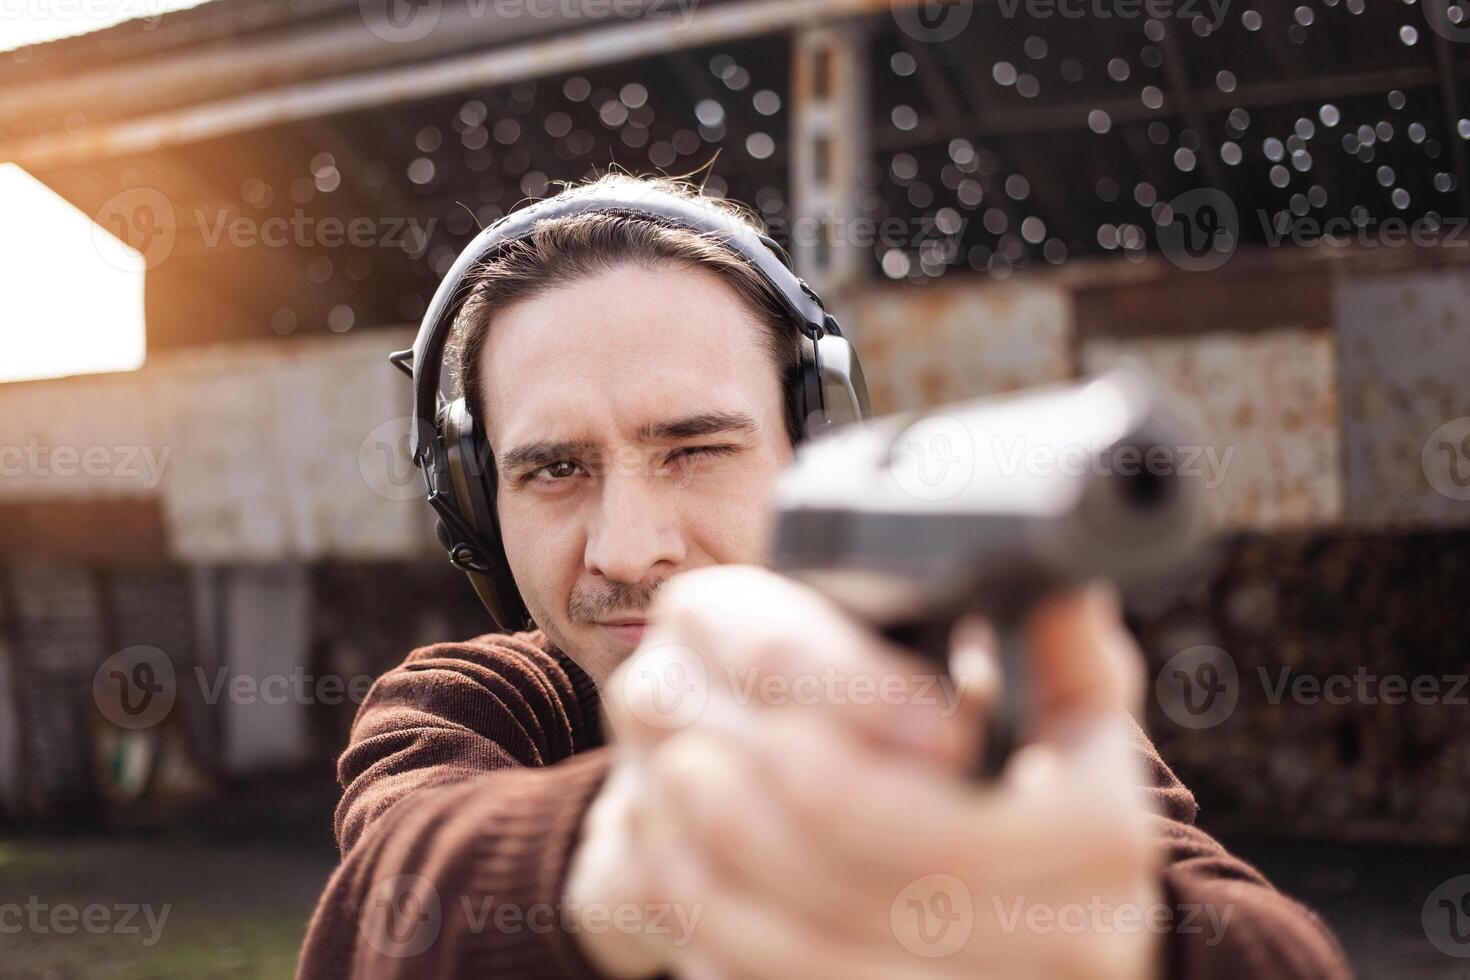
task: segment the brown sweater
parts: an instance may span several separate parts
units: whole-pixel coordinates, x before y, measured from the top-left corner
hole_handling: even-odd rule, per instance
[[[611,750],[603,745],[597,688],[588,676],[537,632],[423,647],[379,680],[362,706],[338,771],[345,792],[336,812],[336,835],[344,857],[313,917],[299,966],[299,978],[598,978],[572,933],[560,928],[562,891],[581,821],[609,768]],[[1278,893],[1261,875],[1193,825],[1198,806],[1140,730],[1136,744],[1146,763],[1161,845],[1165,850],[1164,893],[1171,908],[1209,907],[1232,910],[1223,933],[1203,918],[1167,934],[1167,975],[1180,980],[1241,980],[1247,978],[1334,980],[1351,976],[1333,937],[1312,913]]]

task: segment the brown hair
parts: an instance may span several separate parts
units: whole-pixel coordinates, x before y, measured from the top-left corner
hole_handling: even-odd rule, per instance
[[[484,406],[480,363],[486,337],[496,311],[556,287],[568,285],[627,263],[653,268],[671,265],[699,268],[714,273],[740,296],[767,327],[766,346],[783,387],[788,435],[795,444],[802,430],[795,395],[800,353],[797,324],[772,287],[750,263],[717,240],[691,230],[636,216],[597,212],[544,221],[526,238],[512,243],[472,271],[466,281],[470,295],[458,315],[447,351],[457,388],[473,414]],[[669,193],[719,209],[758,229],[756,221],[738,205],[704,195],[699,189],[679,179],[611,174],[576,189],[635,184],[648,191]]]

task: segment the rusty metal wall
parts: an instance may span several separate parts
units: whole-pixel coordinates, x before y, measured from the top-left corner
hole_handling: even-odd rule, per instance
[[[1470,516],[1470,455],[1460,451],[1470,432],[1470,317],[1470,275],[1452,270],[1343,279],[1335,285],[1335,329],[1200,330],[1197,323],[1181,335],[1076,335],[1075,299],[1063,282],[991,283],[979,279],[921,287],[875,287],[855,302],[854,333],[879,413],[1048,383],[1131,359],[1146,366],[1197,418],[1204,441],[1224,466],[1215,511],[1228,527],[1263,529],[1331,524],[1462,523]],[[137,373],[0,387],[0,445],[7,450],[0,502],[117,497],[157,498],[162,510],[170,556],[191,562],[431,555],[416,481],[402,450],[407,385],[382,359],[407,333],[388,331],[325,343],[215,348],[165,356]]]
[[[1201,819],[1214,829],[1355,840],[1461,844],[1470,818],[1470,694],[1469,605],[1455,600],[1470,590],[1470,531],[1406,534],[1346,529],[1235,535],[1221,543],[1217,571],[1165,607],[1135,614],[1132,624],[1149,661],[1152,679],[1147,724],[1160,749],[1202,804]],[[1206,650],[1218,674],[1220,695],[1201,702],[1206,710],[1186,711],[1172,672]]]
[[[849,328],[862,359],[876,414],[906,410],[1062,380],[1073,375],[1073,316],[1070,292],[1060,285],[1040,283],[997,283],[974,279],[912,287],[872,287],[851,305],[856,315]]]
[[[1463,525],[1470,522],[1470,273],[1449,270],[1344,279],[1336,284],[1334,295],[1339,336],[1347,515],[1356,523],[1371,526],[1414,525]]]
[[[1223,527],[1265,529],[1333,524],[1341,515],[1341,490],[1333,336],[1325,331],[1285,330],[1245,334],[1208,333],[1188,336],[1089,340],[1081,350],[1084,371],[1101,371],[1127,361],[1143,366],[1173,397],[1176,406],[1201,436],[1199,463],[1215,520]]]
[[[1195,415],[1218,482],[1211,495],[1216,515],[1226,528],[1263,530],[1335,525],[1459,524],[1470,518],[1470,350],[1470,276],[1453,270],[1344,278],[1334,285],[1334,323],[1270,326],[1235,323],[1223,304],[1214,330],[1197,310],[1187,329],[1168,334],[1168,317],[1140,330],[1140,318],[1087,315],[1087,331],[1079,332],[1079,304],[1101,302],[1058,277],[1004,282],[976,278],[921,286],[875,286],[850,299],[851,323],[878,413],[931,405],[1060,380],[1130,359],[1142,364]],[[24,502],[110,498],[157,500],[169,558],[201,563],[431,556],[433,537],[405,451],[407,384],[384,360],[385,352],[408,339],[407,331],[383,331],[328,341],[222,347],[167,354],[135,374],[0,386],[1,506]],[[1143,307],[1155,285],[1116,286],[1109,302],[1125,311]],[[35,466],[27,454],[51,452]],[[89,476],[88,460],[104,465]]]

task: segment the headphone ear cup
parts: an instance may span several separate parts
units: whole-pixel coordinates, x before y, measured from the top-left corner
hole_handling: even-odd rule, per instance
[[[531,618],[513,578],[503,549],[495,507],[496,486],[493,458],[488,445],[462,398],[447,406],[442,429],[457,512],[474,532],[473,546],[479,553],[479,567],[465,570],[474,588],[498,625],[507,630],[529,629]],[[446,528],[439,532],[441,542],[453,534]],[[460,542],[451,541],[444,546],[452,551]]]
[[[803,329],[800,334],[800,362],[795,384],[795,397],[800,435],[803,440],[823,433],[827,426],[827,416],[824,408],[817,341]]]
[[[803,331],[800,336],[801,352],[799,375],[794,381],[794,397],[799,419],[802,439],[821,435],[838,426],[871,418],[869,397],[862,369],[851,342],[834,330],[815,337]]]
[[[837,333],[829,333],[816,340],[818,384],[822,392],[822,406],[826,425],[833,427],[871,418],[871,405],[863,371],[851,342]]]
[[[455,543],[450,530],[442,518],[436,518],[435,523],[435,533],[442,547],[447,551],[452,551],[455,546]]]

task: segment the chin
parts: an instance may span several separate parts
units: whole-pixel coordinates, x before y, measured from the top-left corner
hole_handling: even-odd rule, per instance
[[[553,637],[553,643],[565,653],[595,681],[599,687],[603,687],[608,677],[626,658],[628,652],[618,648],[617,644],[604,636],[595,624],[581,627],[575,627],[563,634],[567,638]]]

